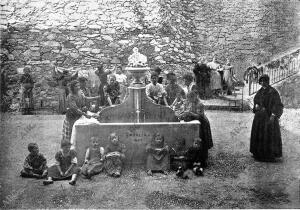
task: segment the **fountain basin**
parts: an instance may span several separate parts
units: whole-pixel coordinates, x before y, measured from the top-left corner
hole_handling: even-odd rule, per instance
[[[194,138],[199,136],[199,127],[200,123],[199,121],[183,122],[163,122],[129,123],[102,123],[91,121],[93,122],[78,120],[73,127],[71,142],[74,148],[77,152],[78,164],[83,165],[86,150],[90,145],[90,140],[92,136],[100,137],[100,146],[104,147],[109,144],[108,137],[111,132],[116,132],[119,137],[121,142],[126,146],[126,150],[125,155],[126,155],[125,164],[128,167],[136,165],[145,165],[146,155],[145,149],[147,144],[151,141],[153,134],[160,132],[164,137],[166,142],[169,146],[173,146],[178,138],[185,138],[186,142],[186,146],[192,145]]]

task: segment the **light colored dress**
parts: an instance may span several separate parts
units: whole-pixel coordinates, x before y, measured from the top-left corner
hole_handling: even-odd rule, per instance
[[[170,169],[170,164],[169,149],[168,145],[164,144],[164,142],[158,145],[154,141],[150,143],[152,144],[147,145],[146,149],[147,155],[146,169],[148,170],[155,171],[166,171]]]
[[[231,69],[234,67],[226,65],[225,64],[224,68],[223,72],[224,71],[223,77],[225,84],[226,84],[228,89],[231,89],[233,84],[232,76],[231,73]]]
[[[217,70],[220,65],[214,62],[210,62],[206,64],[208,65],[206,66],[209,66],[212,70],[211,72],[210,87],[211,90],[215,90],[222,89],[222,79],[220,74]]]
[[[122,73],[123,74],[115,74],[116,78],[116,81],[119,82],[120,86],[120,99],[122,102],[126,94],[127,90],[127,77],[126,75]]]

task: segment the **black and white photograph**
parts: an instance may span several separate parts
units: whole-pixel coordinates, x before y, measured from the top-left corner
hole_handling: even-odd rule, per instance
[[[295,0],[1,0],[0,5],[0,171],[0,209],[300,209],[300,0]]]

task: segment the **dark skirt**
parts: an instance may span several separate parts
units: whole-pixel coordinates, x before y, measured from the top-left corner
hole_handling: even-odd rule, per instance
[[[171,165],[170,163],[171,170],[177,171],[180,167],[184,169],[188,168],[187,167],[187,163],[188,164],[187,160],[184,156],[184,158],[180,158],[177,156],[171,156]]]
[[[104,169],[106,170],[107,174],[111,176],[117,173],[121,174],[122,169],[123,165],[123,162],[121,158],[122,157],[118,157],[114,156],[112,157],[106,157],[104,164]]]
[[[269,120],[270,118],[266,111],[260,111],[255,113],[255,115],[252,126],[250,144],[250,151],[255,158],[263,160],[278,158],[282,156],[282,142],[280,129],[279,122],[277,118],[272,122]]]
[[[164,157],[163,157],[159,159],[155,158],[155,156],[154,155],[150,153],[147,157],[146,168],[147,170],[160,171],[166,171],[170,169],[170,161],[169,154],[165,154]]]
[[[51,166],[48,170],[48,177],[51,177],[54,181],[57,180],[62,180],[71,179],[72,175],[75,174],[79,174],[80,170],[77,166],[74,166],[68,175],[64,176],[61,176],[61,175],[57,167],[57,165],[55,165]],[[64,172],[66,171],[62,169],[63,173]]]
[[[103,89],[104,85],[100,84],[98,92],[100,98],[97,100],[96,105],[97,111],[99,111],[99,107],[102,106],[106,105],[105,104],[105,97]]]

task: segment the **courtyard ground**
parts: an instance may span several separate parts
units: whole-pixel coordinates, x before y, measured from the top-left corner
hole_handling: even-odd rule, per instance
[[[258,208],[300,208],[300,125],[300,110],[286,109],[281,120],[281,128],[283,140],[283,160],[276,163],[264,163],[254,161],[249,152],[249,140],[253,114],[249,112],[207,111],[207,115],[211,123],[214,143],[214,147],[210,151],[209,166],[205,173],[204,177],[197,177],[187,180],[176,179],[174,173],[167,175],[156,174],[152,177],[147,176],[142,168],[126,169],[120,178],[111,178],[102,173],[90,180],[80,178],[75,186],[70,186],[67,181],[57,182],[49,186],[43,186],[41,180],[24,179],[18,176],[27,152],[27,143],[32,142],[37,142],[41,152],[47,157],[50,166],[54,161],[54,154],[59,148],[62,124],[65,116],[57,115],[40,115],[26,116],[7,114],[1,116],[0,136],[1,140],[0,153],[1,163],[0,182],[0,208],[7,208],[139,208]]]

